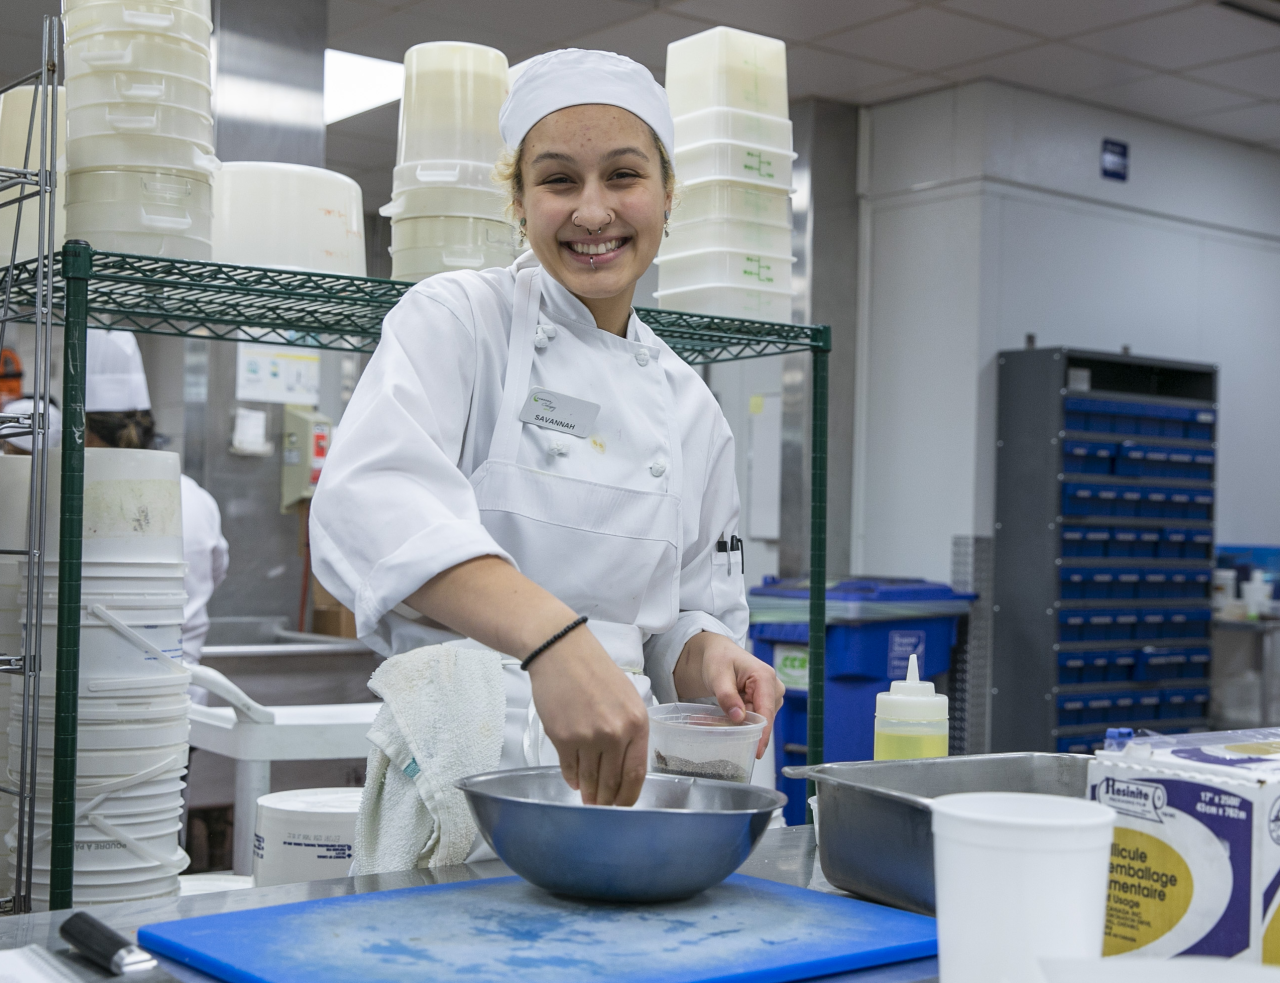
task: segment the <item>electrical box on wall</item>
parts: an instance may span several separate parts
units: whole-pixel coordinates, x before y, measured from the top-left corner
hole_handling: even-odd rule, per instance
[[[287,404],[284,408],[282,480],[281,485],[281,511],[286,512],[298,503],[312,497],[326,457],[331,435],[332,423],[328,417],[311,407]]]

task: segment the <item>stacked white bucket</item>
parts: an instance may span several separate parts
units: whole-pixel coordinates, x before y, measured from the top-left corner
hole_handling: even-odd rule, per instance
[[[73,891],[76,905],[147,899],[178,895],[178,875],[189,863],[179,844],[183,781],[188,755],[188,674],[181,662],[181,631],[184,603],[179,459],[175,453],[143,450],[89,449],[85,453],[85,498],[81,614],[76,832]],[[58,575],[55,504],[45,575],[36,824],[32,894],[36,904],[48,903]],[[19,782],[22,687],[14,686],[11,693],[8,767],[10,785]],[[51,466],[49,502],[59,502],[58,474]],[[16,814],[8,840],[11,862],[16,839]]]
[[[659,255],[659,306],[668,309],[783,322],[791,321],[791,221],[792,131],[788,107],[785,42],[721,26],[669,44],[666,71],[666,87],[675,125],[675,169],[682,189]]]
[[[498,131],[498,113],[508,90],[508,62],[503,52],[482,45],[459,42],[431,42],[410,47],[405,56],[405,86],[401,108],[392,201],[379,211],[391,220],[392,279],[416,281],[435,274],[460,269],[480,269],[510,265],[516,255],[514,230],[504,213],[505,202],[492,181],[492,171],[504,146]]]
[[[212,208],[211,176],[219,165],[214,153],[210,56],[210,0],[64,0],[67,125],[67,236],[87,240],[97,249],[189,259],[210,259]]]
[[[35,86],[22,86],[0,95],[0,167],[31,169],[39,168],[40,121],[38,104],[35,128],[31,128],[31,103]],[[65,90],[59,86],[57,96],[57,159],[54,163],[57,184],[56,197],[57,212],[53,248],[60,249],[64,239],[66,218],[65,191]],[[16,260],[21,261],[34,258],[38,251],[39,206],[35,199],[23,203]],[[8,263],[13,244],[14,223],[18,218],[16,205],[0,208],[0,267]],[[15,186],[0,193],[0,202],[11,200],[32,192],[31,186]],[[31,132],[30,149],[28,153],[28,136]]]
[[[29,496],[30,456],[0,455],[0,518],[0,549],[21,550],[27,547],[27,504]],[[14,658],[22,653],[21,614],[26,594],[20,592],[19,556],[0,553],[0,654]],[[17,677],[9,673],[0,673],[0,721],[6,742],[10,717],[10,688]],[[10,872],[6,866],[0,877],[0,888],[6,897],[13,893]]]

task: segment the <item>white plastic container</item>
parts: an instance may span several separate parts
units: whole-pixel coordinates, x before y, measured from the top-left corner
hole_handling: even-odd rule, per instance
[[[162,2],[141,2],[137,0],[101,0],[97,2],[70,6],[63,15],[66,37],[70,41],[101,34],[116,33],[131,35],[156,35],[179,40],[209,50],[212,26],[209,17],[174,3]]]
[[[206,20],[211,20],[211,0],[144,0],[151,5],[157,5],[165,9],[178,9],[188,13],[194,14]],[[105,2],[115,2],[131,5],[132,0],[63,0],[62,9],[64,14],[89,6]]]
[[[207,85],[178,76],[139,71],[97,72],[78,76],[67,94],[67,109],[74,110],[85,106],[107,103],[133,103],[141,105],[171,106],[190,111],[212,118],[211,91]]]
[[[68,218],[76,238],[86,239],[97,248],[105,248],[103,233],[110,237],[123,236],[156,237],[191,239],[211,250],[212,216],[210,211],[187,207],[162,204],[103,201],[99,202],[73,202],[68,205]]]
[[[674,156],[674,166],[681,181],[686,185],[708,180],[717,181],[730,180],[757,186],[789,191],[792,185],[792,162],[796,156],[793,152],[774,149],[743,142],[726,140],[710,141],[684,147],[678,146]]]
[[[410,190],[420,188],[467,189],[501,194],[501,190],[493,181],[493,163],[445,159],[435,159],[397,165],[393,170],[393,199]]]
[[[705,181],[694,185],[683,184],[672,214],[672,228],[695,221],[724,220],[747,222],[790,228],[792,224],[789,190],[749,185],[728,181]]]
[[[347,876],[353,854],[356,818],[362,793],[361,788],[316,788],[271,793],[258,798],[253,863],[254,887]]]
[[[221,167],[220,161],[196,142],[179,138],[153,136],[145,134],[115,134],[84,137],[67,141],[66,156],[68,172],[88,170],[120,170],[165,171],[208,181]]]
[[[236,161],[225,164],[214,181],[213,257],[216,261],[243,265],[364,276],[366,272],[361,188],[354,180],[337,172],[303,165],[273,162]]]
[[[659,292],[712,285],[738,286],[754,289],[785,289],[790,293],[791,266],[795,261],[793,257],[786,255],[776,255],[729,248],[711,248],[676,254],[661,255],[655,260],[659,265]]]
[[[65,45],[65,76],[68,86],[74,87],[76,78],[87,74],[129,71],[177,76],[212,88],[209,52],[200,47],[160,35],[100,34],[69,42]]]
[[[727,249],[757,251],[768,254],[783,256],[790,254],[792,233],[791,227],[730,219],[708,219],[671,225],[669,238],[663,240],[661,255],[675,255],[712,249]]]
[[[210,182],[172,173],[129,170],[104,170],[77,173],[69,176],[66,188],[69,203],[92,202],[126,202],[144,205],[164,205],[181,206],[212,213],[212,186]]]
[[[443,186],[439,187],[410,187],[395,194],[393,200],[379,209],[379,214],[396,221],[419,217],[453,217],[476,218],[507,223],[504,196],[495,188],[484,190],[466,187]]]
[[[405,85],[400,114],[396,164],[402,165],[420,161],[449,160],[480,162],[491,168],[504,147],[498,128],[498,114],[508,91],[508,61],[503,52],[487,46],[465,42],[443,41],[413,45],[405,54]]]
[[[746,288],[723,284],[713,284],[683,289],[659,290],[654,295],[660,309],[784,323],[792,322],[792,295],[789,289],[774,290]]]
[[[0,167],[35,169],[39,167],[39,122],[32,135],[31,156],[27,158],[27,141],[33,86],[22,86],[0,95]],[[59,134],[56,151],[59,157],[54,163],[57,185],[54,248],[59,249],[65,238],[66,220],[65,198],[60,191],[65,185],[65,150],[66,114],[65,91],[59,86],[57,109]],[[30,198],[22,205],[17,260],[33,259],[38,253],[39,202]],[[0,208],[0,253],[6,266],[13,242],[14,224],[17,219],[17,205]],[[0,202],[9,201],[33,190],[30,186],[22,188],[14,187],[0,193]]]
[[[1101,955],[1107,898],[1108,877],[1115,811],[1099,803],[1059,796],[1020,793],[978,792],[935,797],[932,820],[940,974],[941,983],[988,983],[1042,980],[1037,961],[1043,958],[1095,958]]]
[[[937,693],[932,681],[920,681],[916,653],[911,653],[906,678],[891,682],[889,691],[877,693],[874,729],[874,760],[900,760],[943,757],[948,756],[949,740],[948,697]]]
[[[153,103],[131,102],[85,104],[68,112],[68,146],[87,137],[122,135],[142,135],[169,138],[189,142],[208,154],[213,154],[214,146],[213,119],[209,116],[183,108]]]
[[[717,106],[674,118],[675,146],[679,148],[710,141],[737,141],[787,152],[792,151],[792,124],[789,118],[762,114],[745,110]]]
[[[766,726],[764,716],[748,712],[743,723],[735,725],[719,707],[684,703],[676,703],[649,707],[650,772],[680,775],[745,783],[749,782],[756,757],[757,746]]]
[[[668,44],[665,80],[672,115],[677,117],[714,107],[728,107],[783,118],[789,115],[785,42],[777,39],[722,26]]]
[[[392,279],[416,281],[437,273],[463,269],[482,269],[508,266],[513,262],[516,253],[511,225],[501,222],[471,218],[445,217],[426,217],[396,221],[392,225]]]

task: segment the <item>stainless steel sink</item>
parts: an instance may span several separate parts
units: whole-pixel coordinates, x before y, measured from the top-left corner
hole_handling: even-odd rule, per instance
[[[811,778],[818,784],[819,854],[824,875],[832,885],[870,899],[925,914],[934,914],[933,845],[931,827],[931,799],[945,794],[980,791],[1027,792],[1082,797],[1087,793],[1087,768],[1092,756],[1048,753],[1011,753],[897,761],[859,761],[783,768],[789,778]]]

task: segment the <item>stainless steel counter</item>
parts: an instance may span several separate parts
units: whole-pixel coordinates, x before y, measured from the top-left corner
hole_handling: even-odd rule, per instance
[[[146,902],[132,902],[92,907],[91,913],[121,933],[132,937],[139,927],[151,923],[337,896],[504,876],[512,873],[502,862],[493,862],[310,882]],[[812,825],[769,830],[751,857],[739,869],[740,873],[806,888],[812,880],[816,844]],[[67,954],[68,948],[58,935],[57,927],[71,912],[31,914],[0,919],[0,949],[38,943],[57,953]],[[822,978],[825,983],[937,983],[937,961],[932,958]],[[116,979],[72,954],[67,956],[66,964],[82,981]],[[213,978],[165,960],[160,960],[167,973],[187,983],[211,983]],[[130,974],[129,983],[160,983],[158,974]]]

